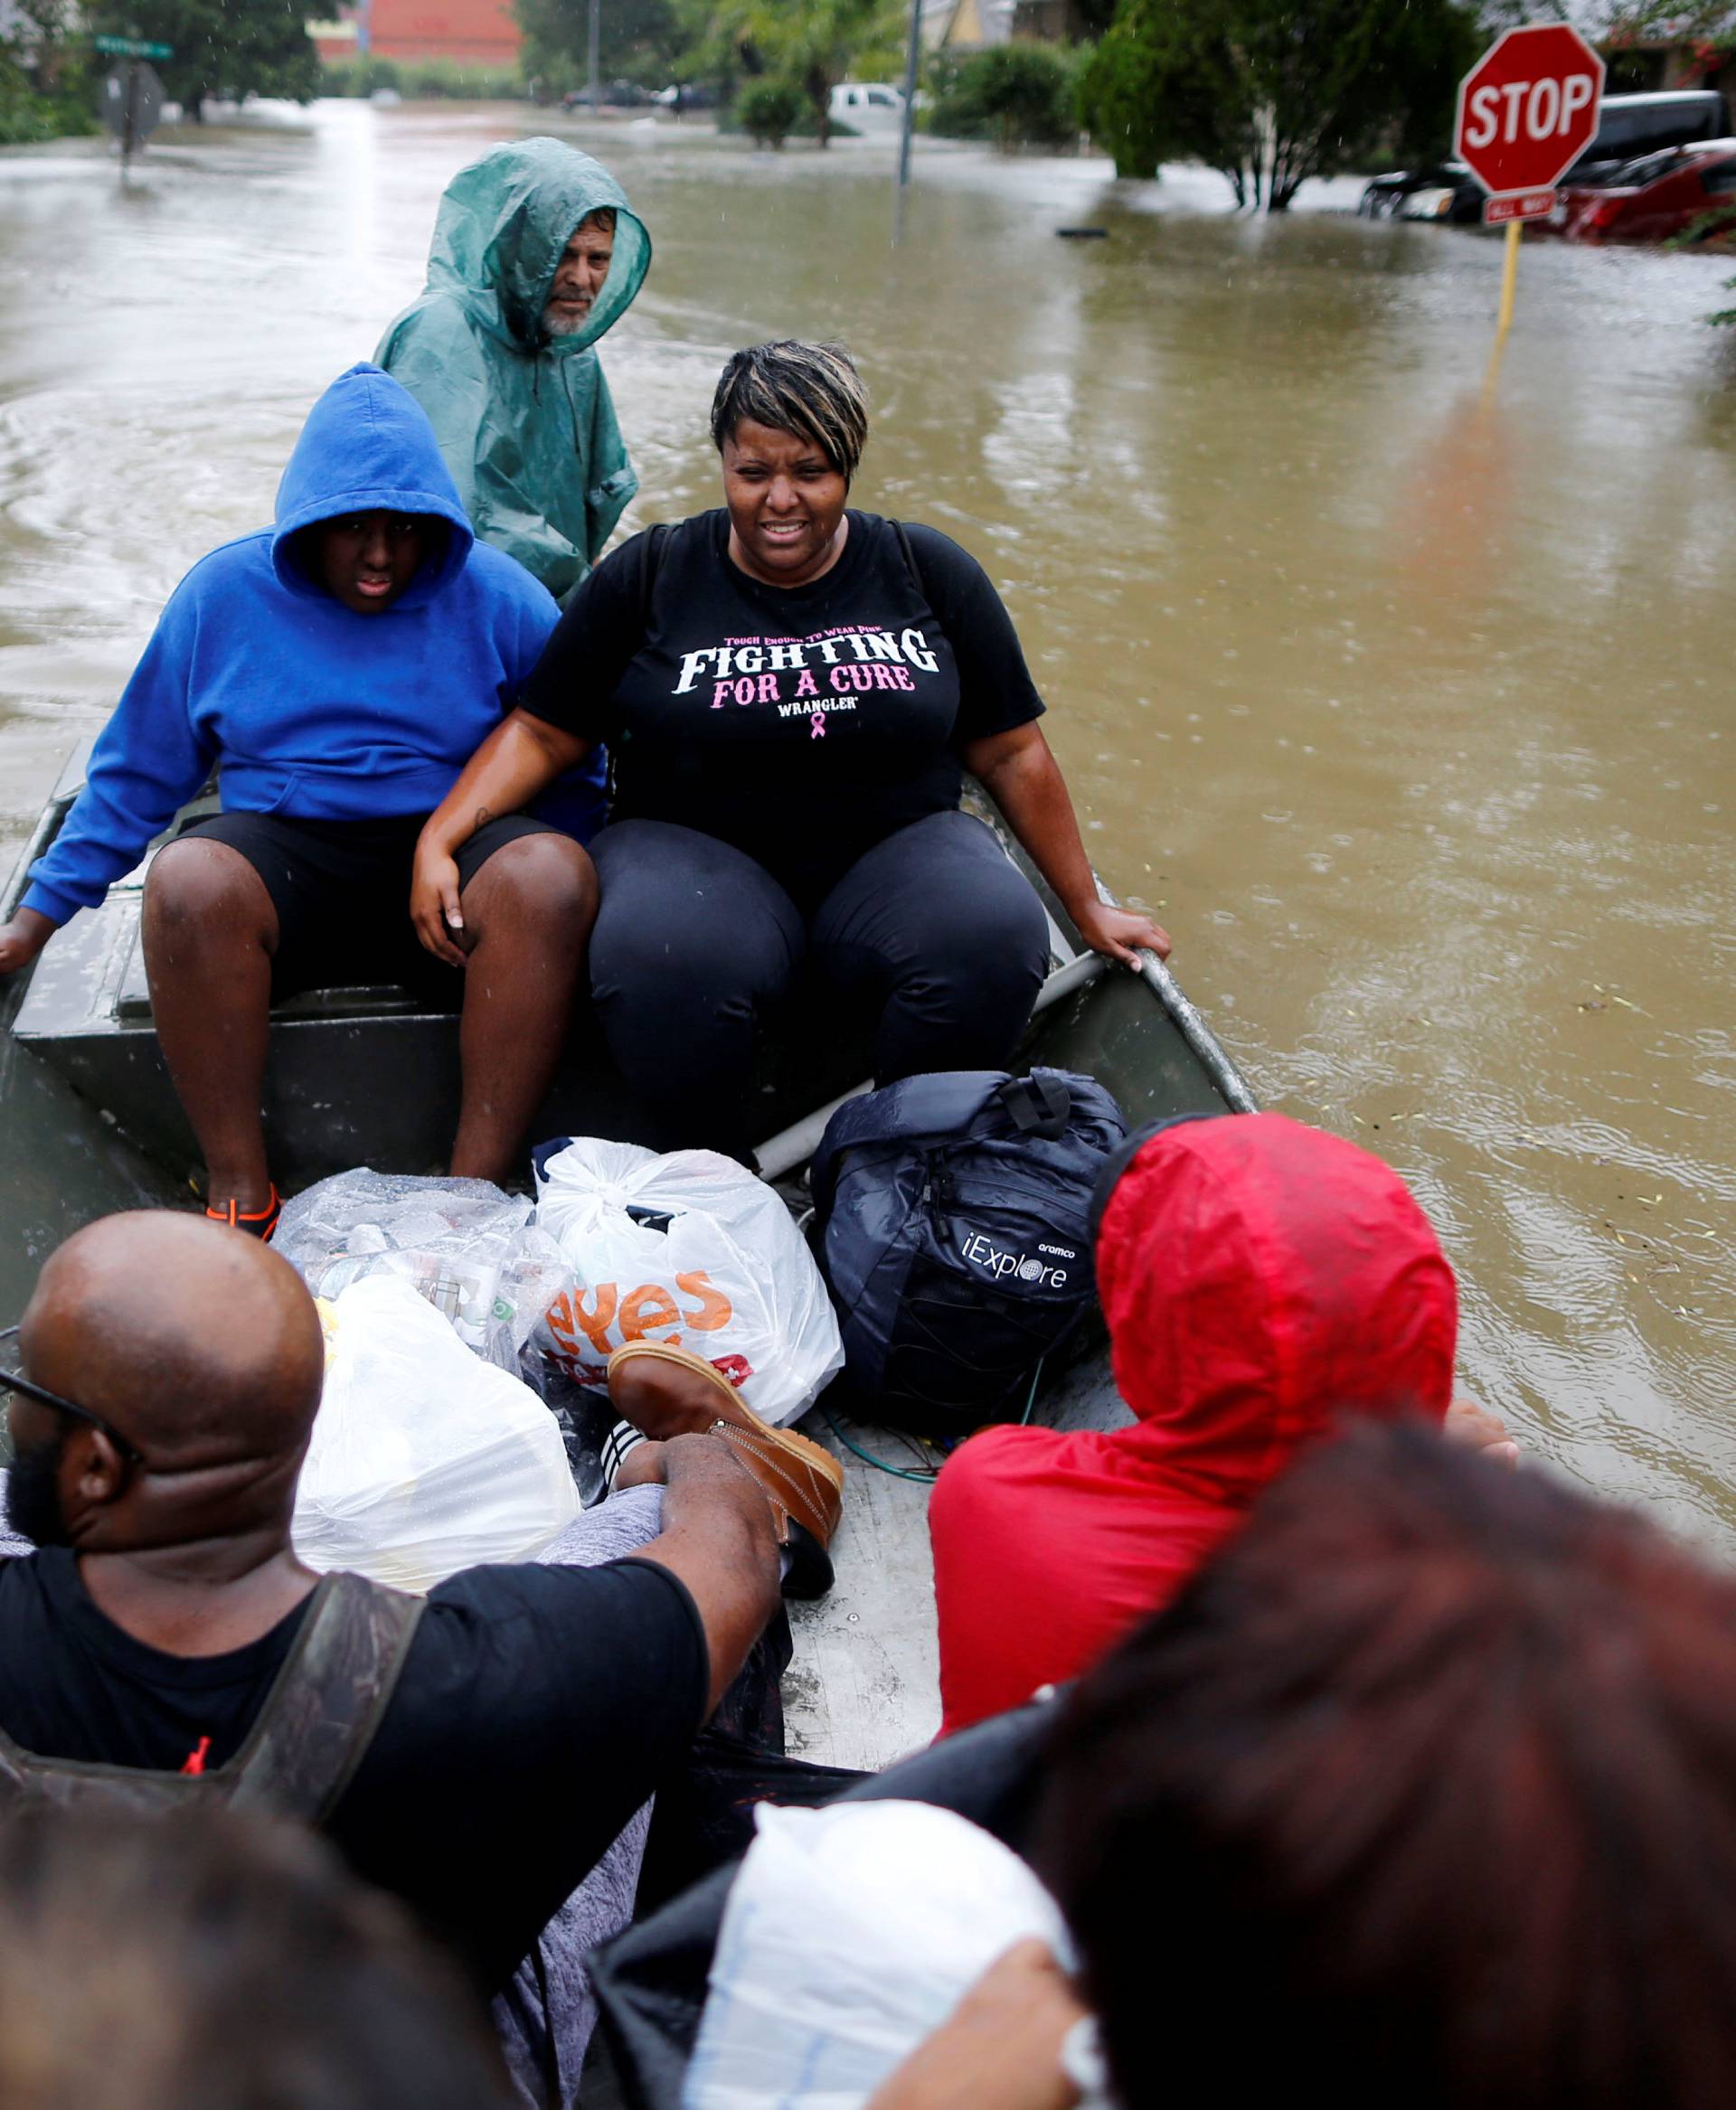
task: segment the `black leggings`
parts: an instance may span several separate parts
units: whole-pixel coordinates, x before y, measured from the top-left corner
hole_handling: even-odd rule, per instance
[[[927,1071],[1006,1066],[1048,966],[1048,923],[1035,892],[980,821],[956,810],[929,816],[889,836],[854,864],[807,921],[784,889],[755,861],[718,839],[673,824],[631,819],[606,827],[591,843],[602,896],[590,955],[594,1002],[615,1062],[660,1120],[666,1147],[710,1146],[744,1158],[753,1144],[756,1041],[762,1015],[784,997],[805,963],[850,1007],[878,1005],[872,1063],[878,1084]]]

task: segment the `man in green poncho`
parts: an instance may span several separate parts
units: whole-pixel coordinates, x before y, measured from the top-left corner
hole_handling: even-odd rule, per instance
[[[594,345],[637,297],[650,261],[650,239],[619,186],[597,161],[551,137],[497,146],[451,180],[440,202],[424,292],[389,326],[374,358],[417,398],[429,419],[468,516],[480,538],[518,560],[562,602],[588,572],[637,486]]]

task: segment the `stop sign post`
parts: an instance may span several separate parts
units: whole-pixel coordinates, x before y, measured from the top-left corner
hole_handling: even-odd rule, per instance
[[[1547,209],[1540,202],[1596,137],[1605,72],[1604,61],[1572,26],[1560,22],[1515,28],[1502,34],[1460,82],[1455,135],[1456,152],[1490,195],[1485,204],[1485,220],[1506,220],[1507,231],[1500,330],[1504,334],[1510,321],[1522,221]]]

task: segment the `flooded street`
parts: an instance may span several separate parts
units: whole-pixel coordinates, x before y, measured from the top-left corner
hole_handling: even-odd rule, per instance
[[[857,503],[947,529],[983,559],[1014,611],[1099,868],[1174,932],[1176,969],[1267,1103],[1350,1135],[1388,1157],[1415,1186],[1461,1276],[1465,1378],[1538,1450],[1596,1490],[1656,1502],[1671,1522],[1736,1552],[1736,1272],[1727,1235],[1736,1187],[1736,333],[1706,328],[1730,261],[1526,242],[1514,334],[1486,393],[1500,246],[1459,230],[1370,222],[1316,208],[1266,224],[1230,218],[1215,177],[1116,187],[1104,164],[923,153],[903,245],[891,249],[891,153],[864,146],[760,155],[699,132],[625,122],[564,132],[609,162],[650,227],[657,252],[645,292],[601,350],[643,488],[627,527],[719,502],[704,419],[719,365],[736,345],[771,335],[842,336],[863,366],[875,411]],[[490,138],[549,128],[533,111],[326,104],[283,122],[164,144],[126,184],[83,145],[0,159],[0,850],[21,844],[71,743],[100,725],[175,580],[212,544],[269,521],[277,476],[311,400],[418,289],[438,192]],[[87,1148],[63,1113],[0,1160],[75,1196]],[[1108,240],[1060,241],[1054,228],[1084,223]],[[25,1282],[0,1276],[8,1321]]]

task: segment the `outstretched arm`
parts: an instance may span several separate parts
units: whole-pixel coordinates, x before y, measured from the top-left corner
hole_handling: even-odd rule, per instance
[[[461,967],[467,956],[448,934],[463,929],[456,852],[489,819],[519,810],[589,753],[592,744],[522,710],[514,709],[479,747],[439,808],[429,817],[420,834],[413,866],[410,914],[421,944],[437,957]]]
[[[754,1643],[778,1606],[780,1562],[772,1511],[762,1488],[718,1436],[689,1434],[655,1446],[665,1487],[662,1533],[634,1556],[664,1566],[683,1581],[696,1605],[706,1636],[710,1668],[708,1715],[741,1671]]]
[[[0,976],[14,973],[35,959],[59,926],[52,918],[33,909],[20,909],[7,923],[0,926]]]
[[[1044,1943],[1028,1938],[1008,1950],[975,1985],[943,2024],[909,2055],[870,2099],[865,2110],[1066,2110],[1080,2100],[1080,2089],[1062,2065],[1062,2048],[1070,2030],[1086,2016],[1070,1983]]]
[[[194,723],[188,688],[192,632],[198,621],[193,598],[185,584],[172,598],[90,758],[83,787],[50,850],[32,869],[22,906],[0,930],[0,975],[15,972],[35,959],[52,933],[80,909],[100,904],[111,882],[129,871],[181,805],[199,792],[216,755]]]
[[[978,778],[1092,950],[1137,968],[1137,947],[1166,957],[1172,947],[1168,934],[1142,914],[1101,903],[1065,782],[1043,733],[1034,721],[967,744],[962,751],[966,767]]]

